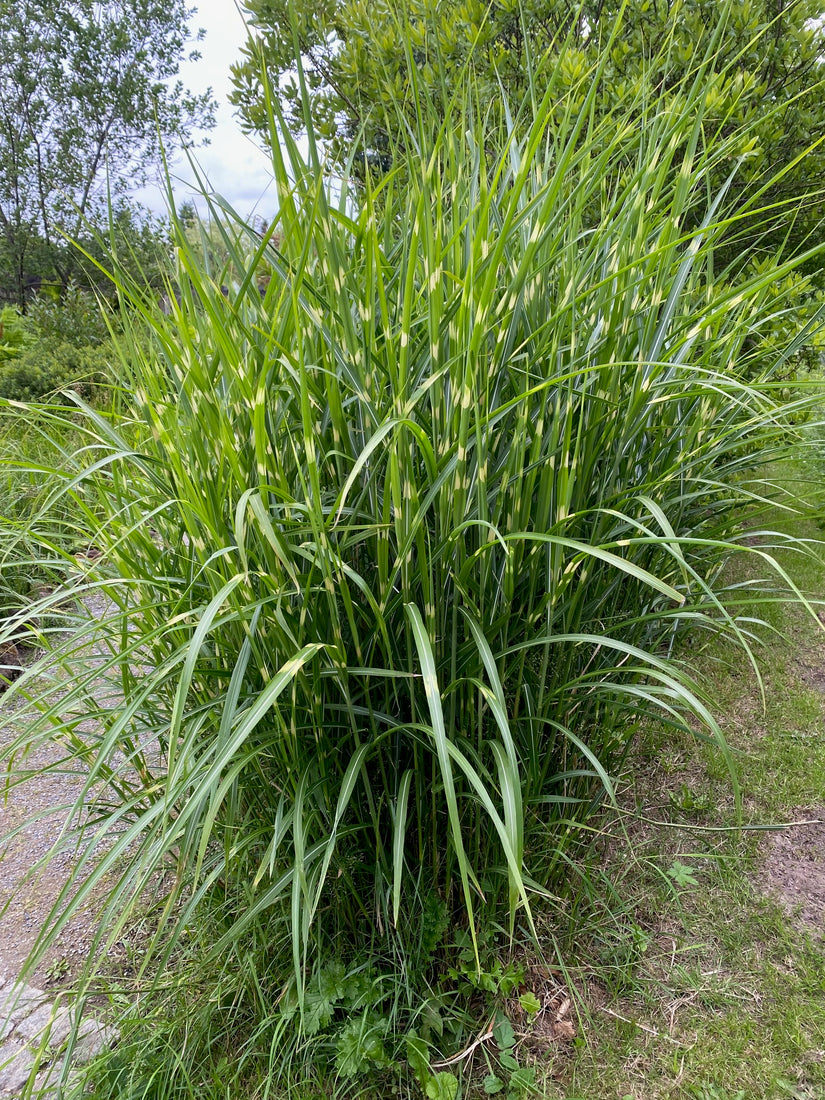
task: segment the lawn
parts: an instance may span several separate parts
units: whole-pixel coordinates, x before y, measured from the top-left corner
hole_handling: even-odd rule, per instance
[[[825,958],[823,912],[825,878],[825,636],[820,622],[801,606],[782,601],[762,609],[768,628],[758,628],[761,686],[738,649],[713,643],[690,659],[733,748],[743,792],[743,832],[736,831],[730,780],[717,752],[673,731],[652,732],[618,784],[622,816],[608,815],[604,860],[582,870],[589,875],[605,873],[618,886],[625,904],[615,919],[594,915],[595,928],[572,975],[582,994],[584,1014],[578,1040],[556,1059],[544,1085],[546,1097],[589,1100],[681,1098],[703,1100],[815,1100],[825,1094]],[[772,471],[783,493],[800,494],[808,515],[766,514],[772,528],[810,541],[810,554],[786,551],[780,560],[820,614],[825,586],[825,550],[816,516],[821,504],[822,454],[814,447],[807,459]],[[759,574],[759,560],[744,554],[729,565],[730,584]],[[780,828],[791,821],[812,823]]]

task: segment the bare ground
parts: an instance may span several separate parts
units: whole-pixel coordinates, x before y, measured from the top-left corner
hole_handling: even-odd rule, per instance
[[[53,811],[74,801],[82,787],[81,781],[61,774],[38,775],[8,794],[0,810],[0,833],[5,837],[15,830],[15,835],[5,843],[0,856],[0,982],[16,977],[41,932],[48,924],[52,909],[69,876],[74,856],[70,839],[60,843],[67,815]],[[70,924],[30,978],[42,985],[59,976],[70,976],[88,956],[94,925],[94,914],[85,913]],[[28,760],[28,766],[42,768],[57,761],[58,753],[52,748],[42,748]],[[4,748],[17,732],[7,724],[0,732],[0,748]],[[53,850],[54,855],[43,868],[37,869],[40,863]]]
[[[811,824],[795,825],[767,837],[763,847],[764,857],[760,874],[760,884],[765,893],[779,901],[793,923],[801,929],[821,938],[825,935],[825,806],[799,811],[794,817]]]
[[[51,743],[40,744],[25,760],[17,759],[14,764],[32,774],[23,784],[14,785],[15,771],[2,778],[7,781],[0,804],[0,983],[16,978],[42,931],[48,927],[55,904],[67,882],[78,853],[69,825],[69,811],[83,793],[84,775],[59,766],[65,750]],[[97,918],[92,908],[80,913],[69,923],[26,980],[41,985],[61,984],[76,975],[90,954]],[[22,733],[19,706],[0,694],[0,753],[7,749]],[[92,596],[85,601],[91,620],[99,620],[107,613],[105,600]],[[102,678],[98,686],[101,699],[112,692],[109,682]],[[90,664],[99,664],[94,648],[88,658]]]

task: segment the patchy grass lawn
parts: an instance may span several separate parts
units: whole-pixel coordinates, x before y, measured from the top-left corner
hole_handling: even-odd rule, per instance
[[[620,803],[629,810],[606,828],[613,838],[605,871],[628,901],[626,912],[609,922],[595,918],[589,953],[594,965],[573,972],[586,1006],[575,1050],[552,1063],[543,1088],[548,1098],[595,1100],[696,1100],[821,1100],[825,1093],[825,629],[809,610],[775,603],[765,610],[770,629],[759,628],[764,705],[756,676],[734,646],[714,646],[693,662],[737,757],[746,831],[727,831],[735,822],[734,794],[721,753],[669,730],[648,741],[644,756],[629,761]],[[786,552],[780,558],[799,587],[814,600],[825,598],[825,547],[816,547],[810,558]],[[781,474],[813,504],[821,490],[821,471],[813,462]],[[822,536],[814,518],[770,516],[770,525],[816,541]],[[732,565],[732,581],[761,566],[754,554]],[[751,827],[799,821],[819,823],[768,831]],[[644,806],[645,820],[632,813],[633,805]],[[623,827],[632,843],[620,842]]]

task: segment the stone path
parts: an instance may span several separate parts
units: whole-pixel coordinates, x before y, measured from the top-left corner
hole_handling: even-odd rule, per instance
[[[74,1021],[71,1006],[65,999],[56,1001],[41,989],[8,982],[0,985],[0,1099],[16,1100],[33,1079],[33,1095],[52,1100],[58,1096],[58,1084],[64,1075],[67,1045]],[[90,1014],[80,1021],[65,1077],[71,1082],[78,1068],[86,1064],[115,1040],[115,1030]]]
[[[83,792],[83,775],[75,768],[61,766],[64,752],[57,746],[45,742],[26,758],[23,765],[33,773],[24,784],[3,792],[0,802],[0,941],[0,1100],[16,1100],[23,1095],[57,1100],[59,1082],[77,1080],[77,1070],[114,1041],[115,1030],[89,1013],[77,1026],[68,1070],[64,1074],[67,1044],[74,1025],[72,1003],[68,994],[38,987],[55,979],[69,984],[88,958],[96,920],[93,906],[75,917],[28,977],[38,985],[21,984],[17,976],[43,927],[48,923],[52,908],[69,875],[77,852],[69,834],[64,836],[68,809]],[[0,752],[4,751],[17,735],[16,706],[0,695]],[[104,602],[85,601],[91,619],[101,619],[105,613]],[[101,703],[105,705],[113,687],[103,679],[97,685]],[[89,663],[95,665],[100,659],[90,656]]]

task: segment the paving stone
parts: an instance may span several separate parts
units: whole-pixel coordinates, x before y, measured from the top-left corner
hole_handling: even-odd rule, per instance
[[[29,986],[20,987],[14,983],[9,983],[2,991],[2,1002],[0,1002],[0,1043],[9,1036],[24,1019],[37,1009],[47,1000],[47,996],[42,990]]]
[[[65,1097],[78,1082],[79,1074],[70,1071],[61,1091],[60,1085],[63,1066],[61,1061],[57,1061],[38,1074],[34,1083],[38,1100],[57,1100],[61,1097]]]
[[[53,1002],[43,990],[10,982],[0,982],[0,1100],[18,1100],[19,1093],[34,1069],[39,1047],[45,1041],[45,1048],[40,1056],[41,1062],[35,1084],[43,1100],[58,1100],[66,1090],[59,1088],[65,1065],[65,1055],[55,1059],[54,1055],[66,1042],[72,1029],[73,1017],[71,1006],[60,996]],[[77,1083],[81,1075],[77,1068],[85,1065],[118,1040],[118,1029],[91,1015],[80,1021],[75,1045],[72,1050],[68,1083]],[[50,1066],[47,1058],[54,1058]]]
[[[13,1042],[8,1042],[0,1046],[0,1095],[7,1095],[16,1093],[23,1087],[28,1079],[35,1060],[34,1053],[26,1047],[21,1047]]]
[[[85,1065],[115,1043],[118,1037],[118,1032],[115,1027],[103,1024],[91,1018],[87,1018],[81,1026],[78,1041],[72,1053],[72,1063],[77,1066]],[[84,1033],[83,1029],[86,1023],[93,1025]]]
[[[54,1004],[43,1003],[32,1013],[23,1019],[16,1027],[15,1034],[29,1040],[40,1040],[45,1030],[50,1026],[47,1042],[50,1047],[54,1048],[60,1046],[68,1036],[71,1029],[71,1013],[67,1007],[59,1008]]]

